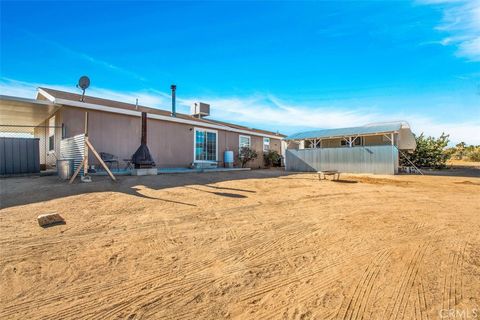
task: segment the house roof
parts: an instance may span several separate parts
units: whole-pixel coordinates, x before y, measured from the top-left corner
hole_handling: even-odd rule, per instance
[[[315,130],[297,133],[286,137],[285,140],[300,140],[309,139],[332,138],[361,135],[396,132],[403,128],[410,128],[407,122],[403,121],[394,122],[373,124],[355,127]]]
[[[138,105],[138,109],[135,104],[126,103],[118,101],[89,96],[85,95],[83,103],[80,100],[82,95],[75,93],[67,92],[48,88],[40,87],[39,89],[39,93],[47,98],[53,99],[56,103],[78,107],[81,107],[81,104],[103,106],[118,109],[118,111],[125,110],[139,112],[146,112],[150,114],[168,117],[173,121],[178,119],[198,123],[198,125],[215,125],[225,127],[226,130],[230,129],[247,131],[257,135],[265,135],[278,137],[280,139],[285,137],[285,135],[269,131],[233,124],[212,119],[198,118],[191,115],[176,112],[176,117],[172,117],[170,111]]]
[[[33,127],[38,125],[57,111],[60,107],[49,101],[45,101],[32,99],[2,95],[0,95],[0,126],[5,126],[9,125],[16,126],[30,126],[33,131]]]

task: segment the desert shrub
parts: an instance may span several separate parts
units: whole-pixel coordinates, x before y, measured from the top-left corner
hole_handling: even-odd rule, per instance
[[[457,160],[462,160],[465,156],[466,146],[467,146],[465,142],[460,142],[462,143],[458,143],[454,148],[451,148],[453,152],[452,153],[452,158],[453,158]]]
[[[460,142],[462,143],[458,143],[455,147],[450,148],[446,150],[446,153],[451,156],[451,158],[458,160],[473,161],[480,161],[480,146],[468,145],[464,142]]]
[[[243,168],[244,168],[248,162],[249,162],[257,158],[258,156],[257,152],[254,150],[248,147],[242,147],[239,152],[238,156],[238,160],[240,161],[242,169]]]
[[[264,163],[266,167],[279,166],[281,165],[281,156],[277,151],[273,150],[269,150],[263,153]]]
[[[467,160],[471,161],[480,162],[480,146],[471,146],[467,149],[466,154],[466,156]]]
[[[444,168],[449,157],[446,147],[449,141],[449,135],[443,134],[438,138],[432,137],[426,137],[422,134],[416,137],[416,141],[417,145],[416,150],[412,153],[406,155],[416,166],[421,167],[440,168]],[[407,161],[402,158],[402,165],[409,165]]]

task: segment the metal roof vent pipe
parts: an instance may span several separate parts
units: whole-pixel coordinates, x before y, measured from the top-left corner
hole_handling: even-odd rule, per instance
[[[176,117],[176,86],[177,85],[173,84],[171,86],[172,107],[172,110],[171,115],[174,117]]]

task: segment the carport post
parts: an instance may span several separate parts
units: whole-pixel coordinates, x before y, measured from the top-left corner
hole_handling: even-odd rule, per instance
[[[404,157],[418,172],[422,175],[423,175],[422,171],[402,152],[398,147],[394,145],[393,140],[393,133],[391,133],[391,139],[388,135],[384,134],[384,135],[386,138],[391,140],[391,143],[394,148],[398,151],[400,155],[404,156]]]

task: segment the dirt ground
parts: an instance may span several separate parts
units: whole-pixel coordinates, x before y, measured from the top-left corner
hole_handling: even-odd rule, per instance
[[[474,167],[427,175],[371,176],[365,175],[343,176],[341,182],[319,181],[315,174],[289,174],[276,170],[225,173],[164,175],[149,177],[120,177],[118,183],[111,183],[107,177],[94,177],[93,183],[68,185],[54,177],[9,178],[1,180],[0,241],[0,319],[112,319],[225,319],[455,319],[475,319],[480,316],[480,169]],[[36,215],[58,211],[66,220],[66,224],[43,229],[37,225]]]

